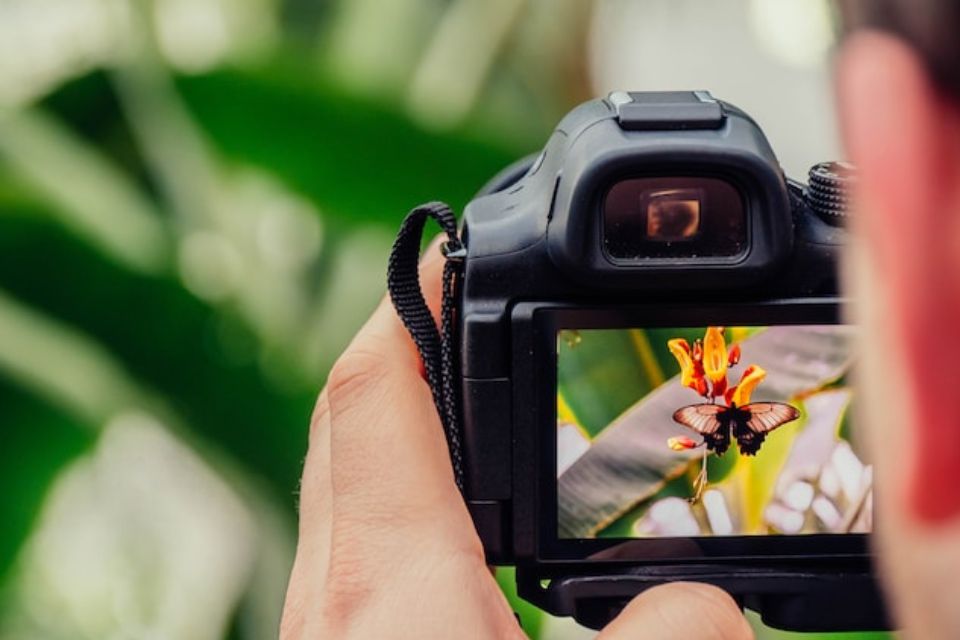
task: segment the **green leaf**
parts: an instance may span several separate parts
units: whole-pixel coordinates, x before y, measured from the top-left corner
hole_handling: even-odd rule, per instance
[[[650,505],[658,500],[669,497],[689,497],[693,491],[690,473],[678,476],[668,481],[655,493],[635,506],[597,533],[597,537],[604,538],[631,538],[636,536],[634,526],[639,519],[643,517]]]
[[[396,109],[391,109],[349,96],[321,83],[307,88],[301,80],[291,82],[273,69],[261,73],[228,71],[177,80],[190,110],[222,151],[233,159],[270,168],[291,187],[312,199],[323,211],[351,223],[378,222],[394,228],[411,207],[427,200],[445,200],[458,212],[490,177],[518,157],[533,150],[530,146],[514,147],[505,142],[498,144],[469,137],[469,132],[441,134],[421,130]]]
[[[0,431],[3,441],[0,451],[0,486],[5,494],[0,503],[0,521],[4,522],[0,530],[0,586],[6,582],[18,551],[34,524],[47,491],[60,469],[79,455],[90,449],[96,438],[96,429],[79,422],[0,377]]]
[[[273,487],[275,494],[292,509],[305,445],[308,422],[316,392],[312,386],[295,390],[278,388],[269,381],[252,355],[244,359],[241,346],[226,347],[225,333],[234,344],[256,344],[241,322],[232,322],[192,296],[173,278],[133,273],[101,255],[52,221],[7,210],[0,217],[0,285],[30,306],[57,318],[110,349],[140,384],[168,398],[172,408],[203,437],[217,443],[262,476]]]
[[[732,481],[740,498],[739,526],[742,531],[754,533],[763,531],[763,511],[773,496],[776,486],[776,481],[790,452],[797,434],[802,428],[805,417],[801,416],[799,420],[786,424],[765,440],[761,453],[753,457],[742,456],[739,461]]]
[[[131,268],[148,272],[156,271],[167,263],[170,251],[169,240],[158,212],[126,175],[97,149],[84,141],[55,119],[35,108],[0,113],[0,159],[38,194],[52,205],[51,210],[69,226],[86,237],[102,250]]]
[[[558,391],[589,435],[596,436],[639,397],[645,395],[664,379],[661,370],[649,354],[649,345],[642,331],[592,331],[562,332],[558,341]]]

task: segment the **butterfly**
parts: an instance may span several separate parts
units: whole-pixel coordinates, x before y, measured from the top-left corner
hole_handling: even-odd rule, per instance
[[[672,416],[675,421],[696,431],[701,434],[708,449],[715,451],[717,455],[722,455],[729,447],[732,435],[736,440],[742,455],[755,455],[759,450],[768,433],[798,418],[800,414],[797,408],[787,404],[776,402],[754,402],[741,407],[707,403],[686,406],[676,411]]]

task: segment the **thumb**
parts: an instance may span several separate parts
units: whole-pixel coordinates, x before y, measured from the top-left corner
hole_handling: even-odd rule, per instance
[[[751,639],[755,636],[736,603],[727,593],[716,587],[699,583],[669,583],[652,588],[635,597],[621,613],[598,635],[598,640],[687,640],[693,638],[700,640],[732,640]]]

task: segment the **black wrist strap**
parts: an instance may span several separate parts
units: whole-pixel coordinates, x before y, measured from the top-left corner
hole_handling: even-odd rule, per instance
[[[389,294],[399,316],[414,340],[423,362],[427,378],[446,436],[456,484],[463,492],[463,469],[460,427],[458,353],[456,342],[456,308],[455,301],[462,265],[466,251],[459,238],[456,219],[449,206],[440,202],[433,202],[416,207],[404,219],[390,254],[387,276]],[[441,311],[441,326],[439,331],[422,293],[419,277],[419,253],[425,225],[430,218],[436,221],[448,237],[442,248],[446,259],[443,274],[443,289]]]

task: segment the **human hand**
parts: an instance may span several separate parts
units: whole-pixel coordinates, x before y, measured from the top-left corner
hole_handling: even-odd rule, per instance
[[[415,347],[388,300],[384,300],[333,368],[315,407],[301,489],[299,544],[286,598],[280,635],[283,640],[375,638],[525,638],[523,633],[484,560],[482,546],[455,483],[444,436]],[[735,603],[724,591],[702,584],[677,583],[654,588],[638,596],[600,635],[601,639],[633,638],[670,639],[735,639],[752,637],[752,632]],[[435,243],[420,267],[425,296],[434,310],[439,306],[442,259]]]

